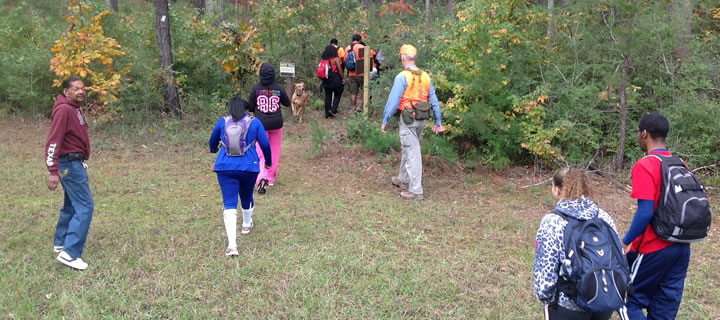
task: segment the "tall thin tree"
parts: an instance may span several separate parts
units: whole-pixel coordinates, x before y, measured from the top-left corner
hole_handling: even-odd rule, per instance
[[[164,110],[171,111],[179,117],[181,109],[178,91],[175,81],[174,73],[172,69],[172,56],[170,30],[170,21],[168,0],[154,0],[154,4],[156,15],[155,23],[156,31],[156,38],[159,55],[160,64],[163,70],[163,85],[165,89],[164,98]]]
[[[553,20],[554,0],[548,0],[547,7],[548,16],[547,35],[547,48],[549,49],[551,48],[553,33],[553,24],[552,26]]]
[[[676,29],[674,33],[676,38],[675,53],[676,57],[682,64],[690,55],[689,43],[692,37],[691,21],[692,19],[691,0],[672,0],[672,8],[671,19]]]
[[[430,0],[425,0],[425,21],[426,25],[429,25],[430,23],[430,6],[431,8]]]
[[[620,83],[619,94],[621,110],[621,115],[619,132],[619,137],[615,167],[616,170],[621,170],[624,165],[624,151],[626,142],[627,128],[627,117],[628,109],[626,93],[628,67],[630,55],[629,51],[627,51],[622,55],[623,61]],[[628,39],[628,47],[630,41]]]
[[[194,6],[198,11],[200,16],[204,16],[206,9],[206,0],[194,0]]]
[[[447,10],[450,17],[453,17],[454,15],[455,8],[455,4],[454,0],[448,0]]]
[[[119,8],[118,7],[118,0],[106,0],[106,3],[111,10],[115,12],[118,12]]]

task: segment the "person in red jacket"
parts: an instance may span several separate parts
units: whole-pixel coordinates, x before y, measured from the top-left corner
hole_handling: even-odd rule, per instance
[[[81,106],[85,99],[85,89],[83,81],[79,78],[72,77],[62,82],[62,94],[58,95],[53,107],[49,132],[45,146],[45,160],[49,175],[47,182],[48,189],[52,191],[57,188],[58,183],[62,184],[64,192],[64,204],[60,211],[53,242],[58,261],[74,269],[84,270],[89,266],[81,258],[83,250],[93,213],[94,203],[90,191],[85,161],[89,159],[90,147],[87,121]]]

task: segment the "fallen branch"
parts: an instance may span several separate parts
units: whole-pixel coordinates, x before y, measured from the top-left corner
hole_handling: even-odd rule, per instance
[[[529,188],[537,186],[550,182],[553,179],[551,178],[546,180],[545,180],[541,182],[531,185],[522,186],[522,188]]]
[[[606,179],[618,188],[630,193],[632,190],[631,186],[629,186],[620,182],[610,174],[606,172],[605,172],[591,164],[587,166],[591,171]]]
[[[709,165],[697,168],[693,170],[692,169],[692,173],[695,173],[697,171],[704,170],[702,169],[707,169],[715,167],[717,167],[717,164],[712,164],[714,165]]]

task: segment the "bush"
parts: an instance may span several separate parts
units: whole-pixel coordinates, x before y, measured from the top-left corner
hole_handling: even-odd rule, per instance
[[[332,134],[325,128],[321,126],[317,120],[313,120],[310,124],[310,142],[311,144],[310,149],[310,153],[313,155],[319,156],[323,154],[323,149],[328,139],[332,138]]]

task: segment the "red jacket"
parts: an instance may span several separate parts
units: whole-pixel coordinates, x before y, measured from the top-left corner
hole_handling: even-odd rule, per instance
[[[75,105],[63,95],[58,95],[54,104],[51,116],[51,123],[45,147],[45,159],[47,167],[51,175],[58,175],[58,163],[57,158],[64,156],[72,152],[83,152],[85,161],[89,159],[90,147],[88,132],[88,127],[85,115],[80,107]]]

